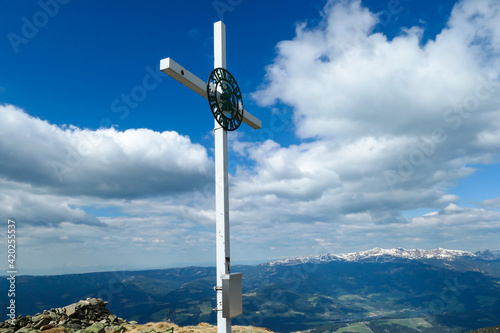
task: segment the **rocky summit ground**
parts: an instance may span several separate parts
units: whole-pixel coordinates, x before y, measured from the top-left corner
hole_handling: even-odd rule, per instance
[[[11,321],[0,323],[0,333],[175,333],[213,333],[217,332],[217,327],[206,323],[201,323],[195,326],[187,326],[181,327],[175,324],[167,322],[153,322],[141,325],[134,321],[127,321],[111,313],[106,307],[109,304],[101,299],[89,298],[61,308],[47,310],[32,316],[20,316]],[[240,326],[232,326],[232,333],[273,333],[270,329],[248,326],[244,327]],[[500,333],[500,326],[498,326],[467,332],[470,333]]]
[[[0,333],[113,333],[168,333],[172,332],[181,333],[206,333],[217,332],[216,326],[203,323],[196,326],[191,326],[181,327],[171,323],[163,322],[140,325],[136,322],[132,321],[127,321],[111,313],[106,307],[109,304],[101,299],[90,298],[77,302],[64,307],[44,311],[33,316],[20,316],[15,319],[0,324]],[[232,332],[239,333],[273,333],[269,330],[264,328],[233,326]]]

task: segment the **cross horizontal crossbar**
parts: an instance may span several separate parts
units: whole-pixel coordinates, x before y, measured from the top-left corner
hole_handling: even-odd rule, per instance
[[[163,72],[186,86],[206,99],[208,99],[206,88],[208,84],[187,70],[170,58],[166,58],[161,60],[160,65],[160,70]],[[244,114],[243,122],[254,129],[258,129],[262,128],[262,122],[257,118],[247,111],[245,109]]]

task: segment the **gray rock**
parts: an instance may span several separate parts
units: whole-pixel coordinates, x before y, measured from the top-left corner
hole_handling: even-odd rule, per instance
[[[89,320],[94,321],[96,319],[96,315],[94,311],[91,309],[90,308],[86,314],[86,316]]]
[[[55,324],[47,324],[49,325],[45,325],[40,328],[40,331],[42,331],[54,328],[55,326]]]
[[[50,323],[50,319],[44,317],[44,318],[39,321],[35,324],[33,326],[34,329],[39,329],[43,326],[48,325]]]
[[[29,328],[25,327],[20,329],[19,330],[15,332],[18,333],[31,333],[38,332],[38,331],[32,328]]]
[[[15,331],[15,329],[13,328],[0,328],[0,333],[14,333]]]
[[[31,330],[32,330],[32,329],[25,327],[23,328],[22,328],[16,331],[16,332],[21,333],[26,333]],[[1,333],[1,329],[0,331]]]
[[[88,298],[87,297],[87,301],[91,304],[90,305],[94,306],[98,306],[101,301],[102,303],[102,299]]]
[[[124,326],[120,325],[115,325],[117,326],[109,326],[108,329],[109,330],[112,332],[118,333],[122,333],[126,331],[126,328]]]
[[[90,305],[90,302],[87,300],[83,301],[80,301],[77,303],[81,305],[79,306],[83,306],[82,307]]]
[[[85,329],[85,333],[105,333],[105,328],[104,324],[97,322],[99,323],[95,323],[89,327],[88,327]]]
[[[11,326],[14,326],[19,329],[20,328],[24,327],[29,323],[28,319],[20,315],[13,321],[9,320]]]
[[[61,326],[67,328],[74,330],[78,330],[82,328],[78,325],[70,321],[67,322]]]
[[[79,303],[75,303],[64,307],[66,315],[69,317],[73,316],[80,307],[80,305]]]
[[[71,319],[71,324],[78,326],[76,327],[81,327],[81,321],[77,319]]]

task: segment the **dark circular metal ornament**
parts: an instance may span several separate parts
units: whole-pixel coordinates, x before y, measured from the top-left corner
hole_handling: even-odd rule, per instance
[[[241,92],[237,83],[233,76],[224,68],[216,68],[210,74],[207,85],[207,92],[209,104],[215,119],[221,127],[229,131],[234,131],[242,124],[244,110]]]

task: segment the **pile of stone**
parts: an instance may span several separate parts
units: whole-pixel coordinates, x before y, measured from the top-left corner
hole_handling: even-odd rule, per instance
[[[49,332],[56,328],[62,328],[54,331],[72,333],[107,333],[112,332],[121,333],[125,331],[124,325],[128,322],[112,314],[106,307],[109,304],[101,299],[87,298],[87,299],[64,307],[48,310],[33,316],[20,316],[12,321],[10,320],[4,323],[0,323],[0,333],[37,333],[43,331]],[[129,324],[136,324],[136,322],[129,322]]]

